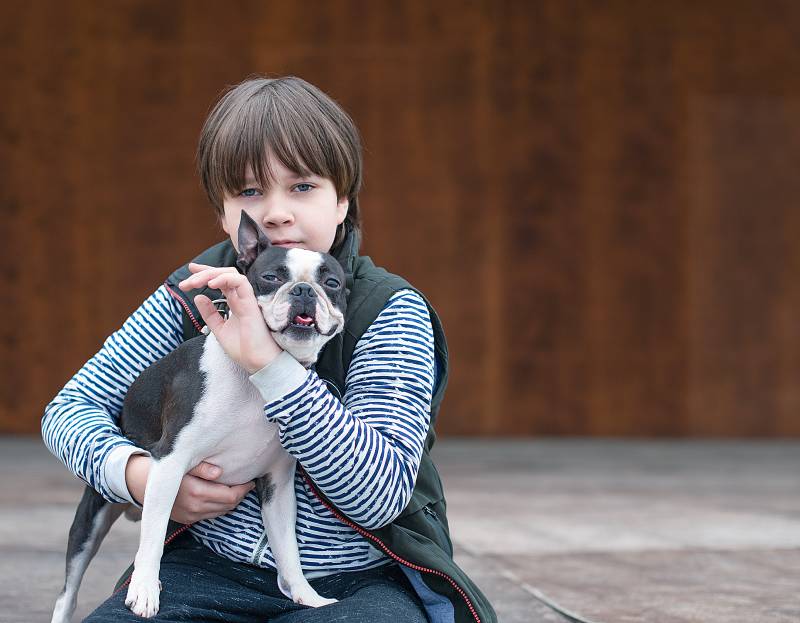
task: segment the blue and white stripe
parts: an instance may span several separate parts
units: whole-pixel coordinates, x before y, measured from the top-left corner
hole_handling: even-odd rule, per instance
[[[390,523],[408,503],[417,474],[427,430],[434,379],[433,332],[426,302],[413,290],[401,290],[394,295],[356,345],[347,378],[343,403],[338,402],[312,368],[298,388],[264,405],[265,416],[279,424],[281,443],[294,455],[323,492],[353,521],[371,530]],[[46,406],[41,432],[48,448],[77,476],[115,503],[130,501],[119,488],[112,488],[108,481],[124,482],[124,474],[106,476],[108,455],[121,446],[133,450],[133,444],[121,435],[117,423],[126,392],[142,370],[176,348],[182,341],[182,312],[179,304],[161,285]],[[307,487],[299,474],[295,482],[297,498],[297,532],[301,563],[308,578],[340,571],[361,570],[384,564],[388,559],[365,539],[335,518]],[[230,559],[275,568],[274,560],[265,540],[257,496],[253,490],[230,514],[193,524],[189,532],[214,551]],[[112,468],[124,470],[124,460]]]
[[[182,340],[180,311],[163,286],[148,298],[124,324],[122,328],[107,338],[102,347],[72,378],[46,407],[42,422],[42,433],[45,444],[73,473],[94,488],[105,498],[114,502],[130,502],[108,486],[105,467],[106,460],[113,449],[135,446],[122,435],[117,424],[127,390],[144,369],[176,348]]]

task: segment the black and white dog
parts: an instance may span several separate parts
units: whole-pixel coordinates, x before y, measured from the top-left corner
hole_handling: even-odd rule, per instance
[[[141,516],[140,541],[125,604],[142,617],[153,617],[159,610],[159,571],[168,521],[183,476],[203,460],[222,467],[221,483],[237,484],[255,480],[268,542],[276,562],[280,591],[297,603],[318,607],[336,601],[319,596],[302,574],[295,531],[296,507],[294,484],[296,460],[284,450],[279,441],[277,424],[268,422],[263,414],[264,398],[250,381],[248,372],[228,357],[213,334],[204,334],[184,342],[175,350],[143,371],[131,386],[125,398],[119,424],[124,435],[151,453],[152,459]],[[347,293],[343,268],[333,256],[303,249],[273,246],[255,222],[243,211],[238,232],[239,250],[237,265],[252,285],[266,324],[277,343],[306,366],[313,364],[325,343],[343,329]],[[83,574],[113,522],[124,512],[131,517],[139,510],[129,504],[111,504],[87,486],[69,533],[65,586],[56,603],[52,621],[67,623],[74,610]]]

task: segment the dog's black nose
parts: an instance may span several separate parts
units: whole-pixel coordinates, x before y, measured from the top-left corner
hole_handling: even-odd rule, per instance
[[[291,296],[299,298],[301,301],[305,299],[310,300],[316,299],[316,293],[311,285],[306,283],[300,283],[296,285],[290,291]]]

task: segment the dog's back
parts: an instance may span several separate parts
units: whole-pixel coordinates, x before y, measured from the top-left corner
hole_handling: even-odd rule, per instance
[[[185,419],[175,414],[191,414],[190,401],[201,393],[205,374],[198,367],[207,335],[200,335],[182,343],[174,350],[141,372],[127,392],[120,417],[120,427],[124,435],[139,447],[149,450],[156,459],[170,452],[175,435],[186,423]],[[167,427],[164,431],[164,413],[174,414],[167,420]]]

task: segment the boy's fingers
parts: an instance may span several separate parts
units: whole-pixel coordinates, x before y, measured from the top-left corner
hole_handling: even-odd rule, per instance
[[[211,268],[186,279],[179,284],[180,288],[185,291],[206,285],[222,291],[233,314],[242,317],[253,315],[260,315],[252,286],[246,278],[231,267]],[[224,323],[217,313],[212,313],[211,301],[202,295],[198,295],[194,300],[209,327],[213,331]],[[205,299],[202,303],[198,302],[201,296]]]
[[[245,276],[237,273],[221,273],[209,279],[208,284],[211,288],[220,289],[226,288],[235,291],[240,295],[246,294],[248,290],[252,291],[252,287]]]
[[[205,462],[202,462],[188,472],[188,473],[194,476],[208,480],[213,480],[217,478],[221,475],[221,469],[213,464]]]
[[[185,291],[205,286],[213,278],[221,274],[230,273],[241,275],[234,267],[211,267],[199,264],[190,263],[190,269],[195,273],[178,283],[180,289]]]
[[[248,493],[255,488],[255,481],[251,481],[238,485],[233,485],[229,487],[235,495],[240,499]]]
[[[227,303],[234,315],[241,317],[256,313],[258,306],[252,286],[246,278],[242,275],[230,275],[226,274],[217,276],[209,282],[209,286],[222,290],[225,295]]]
[[[231,486],[219,483],[209,482],[203,483],[202,493],[197,493],[204,498],[204,503],[223,506],[229,508],[238,504],[255,486],[252,482]]]
[[[189,269],[194,273],[198,273],[205,270],[226,271],[232,271],[238,273],[235,267],[218,267],[192,262],[188,264]]]
[[[233,485],[223,485],[218,483],[214,483],[213,500],[216,503],[234,505],[239,503],[255,486],[254,481],[248,483]]]

